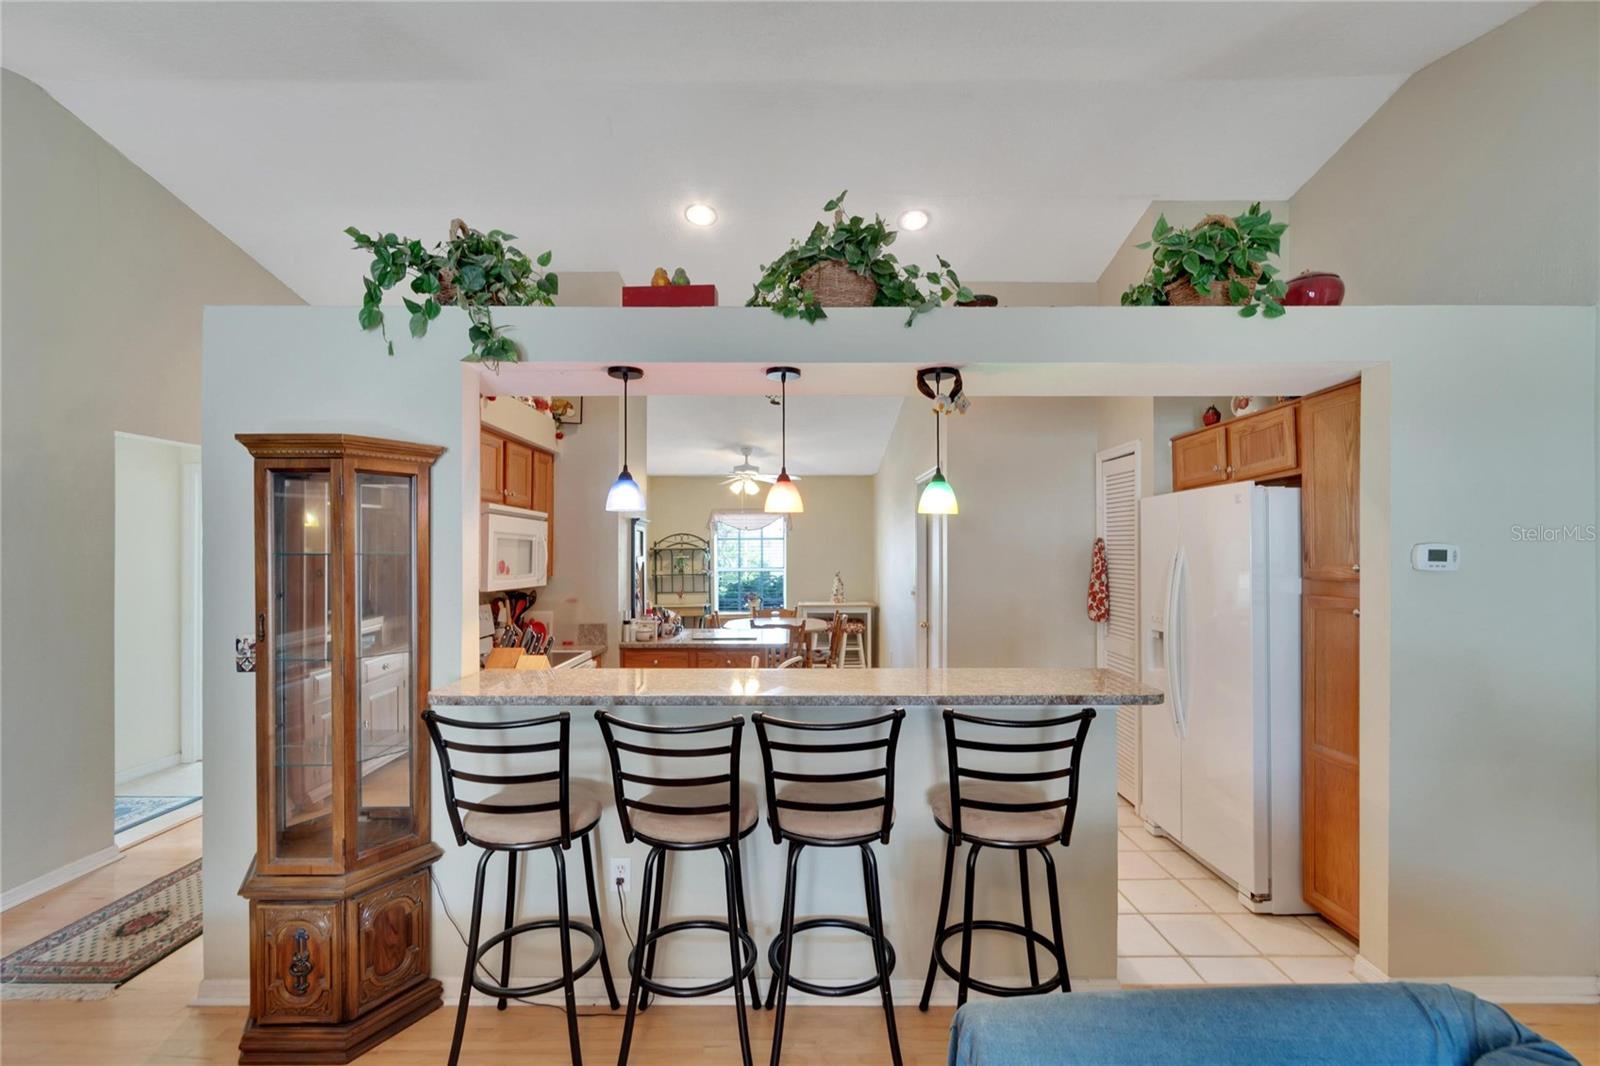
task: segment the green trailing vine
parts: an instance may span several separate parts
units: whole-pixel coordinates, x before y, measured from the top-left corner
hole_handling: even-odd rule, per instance
[[[870,223],[861,216],[846,216],[842,207],[847,192],[842,192],[823,206],[823,212],[834,212],[833,225],[818,221],[804,241],[794,240],[787,251],[765,267],[746,306],[767,306],[786,318],[798,317],[814,324],[827,316],[815,293],[803,286],[801,278],[812,268],[830,260],[842,263],[878,286],[874,306],[910,308],[906,323],[909,327],[919,315],[950,301],[964,302],[973,298],[944,257],[936,257],[940,268],[926,271],[914,264],[901,264],[886,250],[898,236],[878,215]]]
[[[1239,216],[1212,215],[1190,229],[1174,228],[1160,215],[1149,240],[1136,247],[1153,250],[1151,267],[1144,278],[1129,287],[1121,296],[1122,306],[1156,306],[1169,304],[1167,287],[1186,279],[1201,296],[1211,296],[1213,286],[1225,286],[1226,303],[1239,306],[1239,315],[1250,318],[1260,310],[1266,318],[1280,317],[1285,311],[1281,302],[1287,288],[1267,258],[1280,253],[1281,239],[1288,224],[1272,222],[1271,212],[1262,210],[1259,201]]]
[[[381,331],[391,357],[395,349],[387,334],[382,295],[410,277],[410,289],[419,299],[403,297],[411,336],[421,339],[444,306],[459,306],[468,313],[471,351],[466,360],[494,363],[517,361],[521,355],[515,343],[492,320],[491,308],[499,306],[552,306],[558,291],[558,275],[546,270],[553,256],[549,250],[532,259],[510,243],[518,238],[497,229],[485,233],[469,228],[459,219],[452,221],[450,239],[428,251],[420,241],[385,233],[370,236],[351,226],[344,231],[360,250],[369,251],[373,256],[364,285],[364,299],[357,319],[362,329]]]

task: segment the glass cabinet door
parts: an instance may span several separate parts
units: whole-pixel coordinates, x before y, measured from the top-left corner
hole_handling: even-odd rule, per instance
[[[416,649],[415,480],[412,476],[357,472],[356,477],[356,647],[358,652],[356,698],[356,842],[358,855],[415,833]]]
[[[337,564],[331,553],[330,472],[324,471],[276,471],[270,474],[271,527],[272,627],[270,646],[257,653],[272,655],[273,744],[273,858],[281,862],[331,863],[335,860],[333,824],[333,649],[331,568]]]

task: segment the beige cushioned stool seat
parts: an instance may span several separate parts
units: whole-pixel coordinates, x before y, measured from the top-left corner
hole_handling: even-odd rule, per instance
[[[727,840],[729,833],[730,817],[728,812],[689,815],[660,813],[629,807],[628,814],[636,834],[673,844],[699,844]],[[725,783],[707,786],[658,788],[638,798],[640,802],[679,807],[697,807],[726,805],[729,799],[729,786]],[[739,831],[741,835],[755,825],[759,814],[758,800],[754,788],[742,782],[739,789]]]
[[[1037,803],[1053,799],[1037,787],[1023,784],[971,780],[962,782],[962,832],[964,836],[1005,843],[1034,844],[1059,839],[1063,826],[1065,807],[1038,811],[997,811],[973,808],[968,801],[1007,803]],[[929,792],[929,799],[936,822],[949,833],[952,823],[950,792],[947,785],[939,785]]]
[[[881,804],[873,807],[842,811],[816,811],[779,808],[776,812],[781,830],[799,836],[823,840],[842,840],[874,835],[882,831],[883,809]],[[884,795],[881,780],[840,782],[792,782],[779,789],[777,796],[780,801],[820,803],[842,803],[876,799],[881,800]]]
[[[473,811],[464,812],[463,825],[469,837],[492,845],[516,846],[542,844],[558,840],[560,835],[559,810],[513,814]],[[572,777],[569,781],[569,829],[574,837],[586,832],[598,822],[606,790],[599,783]],[[461,797],[469,801],[506,806],[537,804],[556,801],[559,796],[559,783],[551,781],[512,786],[485,797]]]

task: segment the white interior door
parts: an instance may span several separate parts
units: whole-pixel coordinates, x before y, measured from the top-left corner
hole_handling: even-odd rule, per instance
[[[1178,559],[1180,501],[1176,493],[1147,498],[1140,503],[1139,546],[1140,571],[1138,632],[1141,642],[1139,657],[1143,681],[1164,691],[1164,703],[1141,708],[1140,749],[1141,753],[1140,814],[1144,819],[1174,837],[1182,840],[1182,759],[1177,717],[1178,695],[1169,677],[1169,626],[1177,620],[1168,618],[1171,583]]]
[[[1141,482],[1139,445],[1137,441],[1096,453],[1096,534],[1105,543],[1109,617],[1096,628],[1097,665],[1134,677],[1139,677],[1138,517]],[[1117,783],[1118,793],[1137,807],[1140,803],[1140,708],[1131,706],[1116,709]]]
[[[1180,717],[1182,736],[1182,842],[1187,850],[1247,891],[1255,890],[1257,867],[1255,800],[1258,784],[1255,740],[1266,724],[1255,721],[1259,704],[1255,697],[1254,597],[1257,585],[1254,563],[1256,498],[1261,491],[1250,485],[1231,485],[1181,492],[1181,584],[1176,598],[1180,615]]]

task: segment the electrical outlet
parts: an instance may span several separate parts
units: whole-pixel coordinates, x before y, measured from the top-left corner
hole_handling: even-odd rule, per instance
[[[631,886],[631,858],[616,858],[610,861],[610,880],[613,887],[627,893]]]

